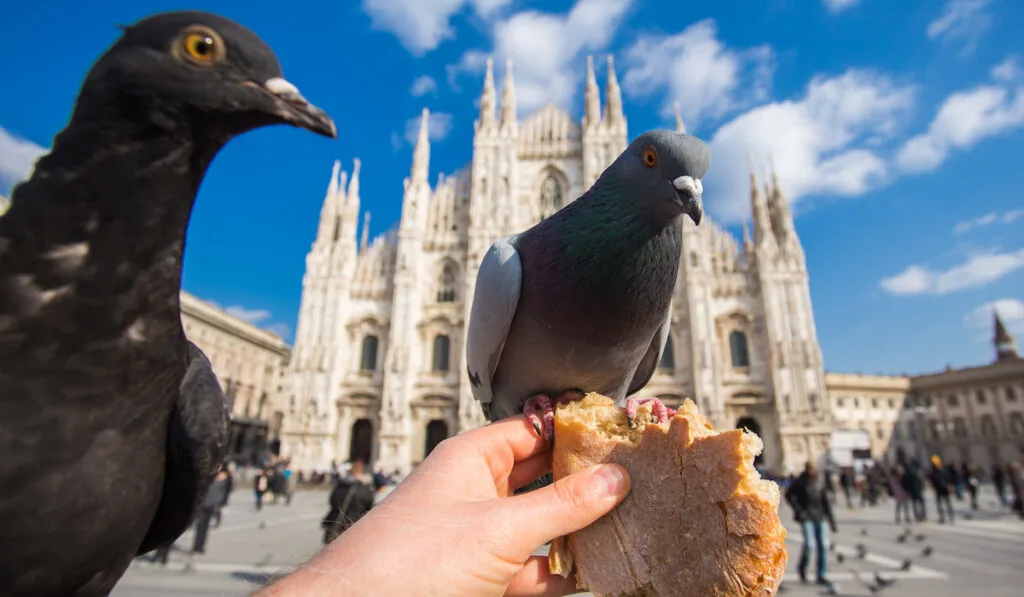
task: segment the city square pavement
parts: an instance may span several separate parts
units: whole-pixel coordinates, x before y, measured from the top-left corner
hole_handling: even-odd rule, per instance
[[[931,597],[970,595],[974,597],[1020,596],[1024,585],[1024,521],[997,507],[994,495],[987,487],[980,500],[981,509],[968,519],[967,502],[954,502],[958,517],[954,526],[929,522],[912,526],[913,534],[901,543],[896,540],[903,530],[892,522],[892,502],[885,502],[873,508],[837,509],[839,528],[829,560],[829,572],[839,595],[870,596],[876,572],[884,579],[896,582],[875,594],[893,597],[927,595]],[[296,494],[290,505],[265,503],[262,512],[255,512],[251,491],[241,490],[234,492],[220,528],[211,530],[205,555],[189,555],[192,538],[191,530],[179,539],[166,567],[138,558],[112,593],[113,597],[168,597],[172,595],[193,595],[202,597],[250,595],[272,576],[285,573],[317,552],[320,547],[319,521],[327,509],[327,491],[303,491]],[[801,545],[800,531],[793,523],[790,511],[784,505],[781,515],[789,530],[790,565],[779,594],[796,597],[823,594],[820,587],[800,584],[795,571]],[[900,570],[908,557],[913,562],[909,570]],[[858,557],[858,544],[867,549],[863,558]],[[934,515],[934,501],[928,501],[928,514]],[[930,546],[931,556],[921,555]]]

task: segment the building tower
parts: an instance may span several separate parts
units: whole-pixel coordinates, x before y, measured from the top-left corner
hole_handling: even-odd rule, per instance
[[[627,132],[628,126],[623,110],[621,91],[615,70],[613,58],[610,54],[607,58],[607,68],[605,94],[605,108],[602,115],[599,93],[592,56],[588,56],[584,98],[584,113],[581,123],[582,133],[581,137],[583,170],[582,186],[584,191],[594,184],[601,173],[628,145]]]
[[[294,349],[287,376],[290,383],[287,408],[282,427],[282,450],[307,462],[315,462],[327,467],[327,462],[320,462],[333,453],[333,422],[336,416],[331,394],[332,378],[346,344],[338,342],[342,327],[339,315],[345,309],[348,285],[354,272],[356,257],[356,236],[360,208],[359,187],[360,161],[355,159],[351,180],[338,161],[334,162],[326,196],[323,202],[317,234],[307,255],[300,310]]]
[[[993,308],[994,330],[993,343],[996,350],[996,362],[1015,360],[1020,358],[1016,348],[1015,340],[1009,332],[1002,321],[997,311]]]
[[[809,289],[809,276],[803,249],[795,229],[792,215],[774,169],[770,166],[767,183],[762,194],[752,168],[751,175],[751,199],[754,230],[754,253],[755,273],[761,292],[766,325],[762,348],[770,356],[773,406],[779,423],[779,442],[787,459],[785,470],[799,470],[807,460],[819,458],[827,449],[831,425],[831,410],[827,395],[820,348],[817,338]]]

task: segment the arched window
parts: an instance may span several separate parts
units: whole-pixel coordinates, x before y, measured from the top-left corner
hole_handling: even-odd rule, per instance
[[[443,420],[439,420],[435,419],[430,421],[427,426],[426,431],[425,450],[424,457],[428,456],[434,448],[448,437],[448,424]]]
[[[437,294],[437,302],[454,302],[456,295],[457,278],[454,267],[449,263],[445,263],[442,269]]]
[[[561,209],[564,201],[564,192],[559,183],[554,176],[549,174],[542,183],[540,193],[541,219],[545,219]]]
[[[360,370],[365,371],[375,371],[377,368],[378,347],[379,341],[376,335],[368,335],[363,338],[361,352]]]
[[[669,334],[666,343],[658,365],[658,369],[668,373],[674,372],[674,353],[672,337]]]
[[[439,335],[434,338],[433,345],[432,370],[438,372],[449,371],[450,343],[449,335]]]
[[[735,368],[746,368],[750,366],[747,339],[746,335],[742,331],[732,331],[729,337],[729,342],[732,365]]]

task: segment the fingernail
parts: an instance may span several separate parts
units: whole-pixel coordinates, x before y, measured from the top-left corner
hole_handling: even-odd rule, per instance
[[[629,490],[630,484],[628,473],[624,468],[618,465],[609,464],[599,466],[595,472],[597,476],[603,480],[607,494],[613,496],[618,496],[623,495]]]

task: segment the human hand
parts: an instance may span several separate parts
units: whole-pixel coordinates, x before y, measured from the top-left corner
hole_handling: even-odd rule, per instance
[[[577,473],[530,493],[512,497],[512,492],[551,470],[551,453],[523,415],[466,432],[441,443],[420,466],[383,501],[310,562],[260,593],[260,597],[295,595],[315,595],[544,596],[567,595],[577,592],[574,579],[550,574],[546,557],[532,556],[533,552],[550,540],[586,527],[614,508],[630,491],[629,475],[620,465],[604,465]]]

